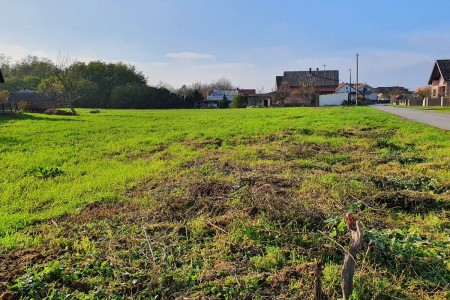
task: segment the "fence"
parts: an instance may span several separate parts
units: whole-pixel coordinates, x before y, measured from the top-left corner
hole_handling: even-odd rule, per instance
[[[1,103],[0,106],[0,112],[5,113],[5,112],[9,112],[18,111],[18,107],[17,105],[13,105],[9,103]]]
[[[406,99],[398,100],[397,104],[399,105],[414,106],[450,106],[450,98],[442,97],[438,97],[440,98],[434,98],[414,99]]]

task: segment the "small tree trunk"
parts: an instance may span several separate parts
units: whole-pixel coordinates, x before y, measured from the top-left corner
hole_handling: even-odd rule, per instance
[[[348,252],[346,253],[342,270],[341,285],[344,300],[350,299],[349,298],[352,293],[353,287],[353,279],[355,271],[356,261],[356,256],[361,249],[362,243],[362,239],[363,233],[359,221],[356,221],[356,227],[357,228],[353,229],[349,227],[351,235],[350,248]]]
[[[77,113],[74,107],[73,102],[71,102],[70,105],[70,107],[72,114],[76,115]]]
[[[315,281],[316,279],[315,288],[315,300],[321,300],[325,299],[323,294],[322,287],[322,261],[319,259],[317,262],[315,272]]]

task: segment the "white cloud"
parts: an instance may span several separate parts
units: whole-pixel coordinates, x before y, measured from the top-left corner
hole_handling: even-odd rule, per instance
[[[417,47],[429,48],[442,47],[448,50],[448,46],[450,42],[450,33],[446,30],[441,30],[437,29],[439,30],[433,31],[415,32],[411,34],[401,37],[414,46]]]
[[[180,52],[176,53],[170,53],[166,54],[166,57],[177,59],[188,60],[205,59],[214,58],[214,56],[209,54],[196,53],[192,52]]]
[[[23,46],[12,44],[0,44],[0,54],[4,54],[5,56],[9,57],[13,60],[19,60],[29,55],[37,56],[43,58],[41,57],[50,58],[51,60],[50,54],[45,51],[37,49],[30,49]]]
[[[143,71],[148,77],[148,81],[150,85],[156,85],[161,81],[168,83],[174,87],[178,88],[185,84],[189,85],[195,82],[200,82],[209,83],[221,78],[227,78],[235,85],[241,88],[258,88],[264,85],[265,91],[271,91],[274,85],[275,79],[275,73],[271,67],[259,66],[252,64],[236,62],[230,62],[228,63],[202,64],[186,64],[172,63],[165,65],[157,65],[153,63],[136,63],[138,69]]]

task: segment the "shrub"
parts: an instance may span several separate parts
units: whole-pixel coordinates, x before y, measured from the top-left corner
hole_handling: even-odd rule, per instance
[[[39,106],[35,104],[32,104],[26,101],[23,100],[18,102],[18,107],[19,111],[37,113],[41,113],[45,111],[45,108]]]
[[[234,108],[242,108],[246,106],[246,100],[245,96],[241,95],[238,95],[234,96],[231,102],[231,107]]]
[[[39,178],[46,179],[53,178],[63,174],[63,171],[58,167],[44,167],[40,166],[38,167],[34,167],[29,170],[28,173],[29,174]]]

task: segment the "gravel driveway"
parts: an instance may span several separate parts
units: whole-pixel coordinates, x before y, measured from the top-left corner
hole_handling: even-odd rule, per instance
[[[419,110],[408,108],[402,108],[381,104],[376,105],[372,105],[371,107],[390,113],[398,115],[406,119],[426,124],[440,128],[446,130],[450,130],[450,113],[444,113],[432,111],[424,110]]]

